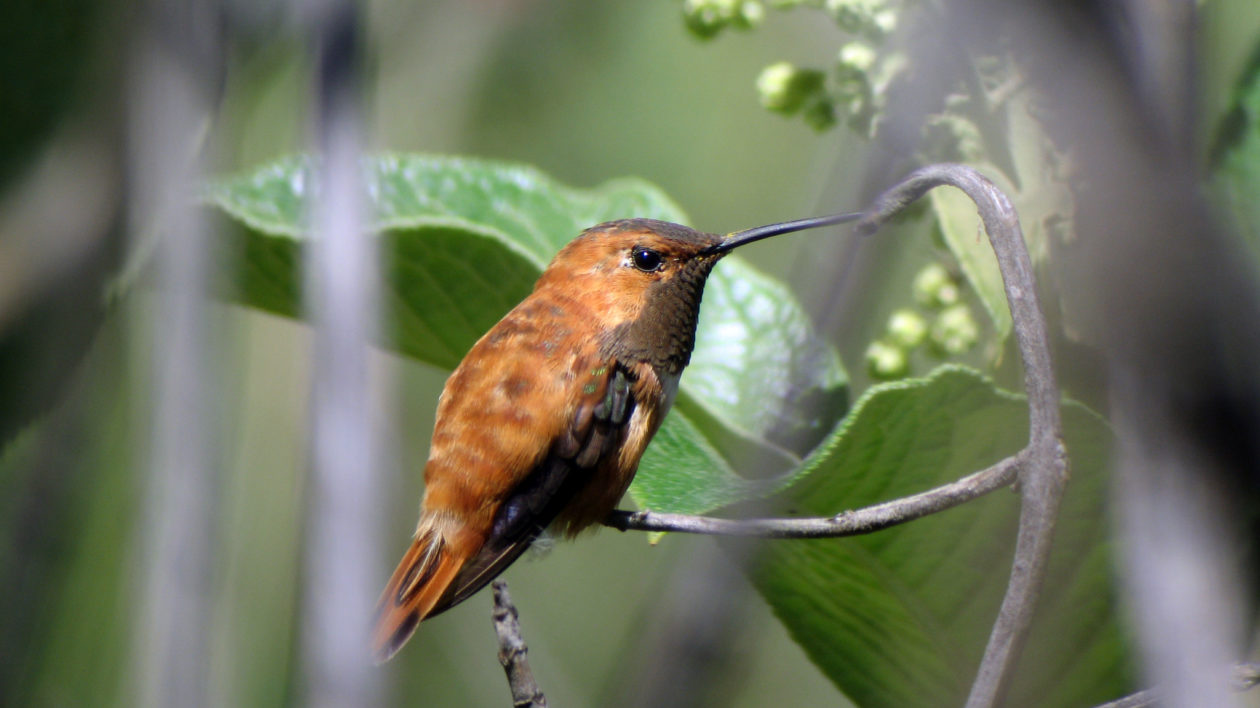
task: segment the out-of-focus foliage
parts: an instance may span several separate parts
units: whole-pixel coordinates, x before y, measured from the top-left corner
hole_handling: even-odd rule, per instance
[[[683,378],[682,394],[692,402],[672,412],[644,459],[630,493],[641,507],[664,512],[701,513],[781,490],[783,506],[818,516],[908,494],[978,471],[1021,448],[1028,435],[1022,400],[999,392],[971,370],[945,369],[930,377],[871,389],[844,423],[833,409],[828,419],[801,420],[802,402],[845,382],[833,353],[814,339],[787,290],[731,257],[708,283],[694,360]],[[850,696],[873,705],[954,703],[965,695],[1003,591],[1018,509],[1015,498],[997,496],[950,513],[852,542],[825,541],[770,547],[754,575],[768,602],[827,675]],[[400,304],[390,319],[423,324],[394,334],[386,344],[412,357],[446,366],[445,350],[430,345],[457,337],[451,348],[462,350],[506,308],[492,283],[507,280],[499,264],[513,253],[527,258],[529,274],[565,241],[555,234],[623,213],[680,220],[683,215],[656,189],[639,182],[616,183],[588,192],[569,190],[531,169],[457,159],[393,156],[367,162],[364,179],[393,265],[387,289]],[[1057,560],[1059,577],[1071,580],[1046,590],[1046,607],[1065,606],[1069,597],[1100,597],[1089,612],[1056,613],[1055,631],[1035,635],[1015,693],[1037,697],[1041,705],[1075,705],[1119,695],[1130,686],[1119,636],[1101,514],[1085,506],[1101,504],[1108,433],[1099,419],[1074,410],[1067,442],[1079,464],[1061,534],[1073,541]],[[297,255],[276,259],[271,251],[300,243],[307,185],[318,183],[306,161],[288,160],[212,187],[210,201],[247,227],[236,300],[284,314],[296,313]],[[795,425],[837,427],[803,466],[774,480],[744,480],[733,473],[746,448],[729,465],[717,446],[737,434],[752,439]],[[947,352],[972,344],[977,335],[966,306],[943,294],[952,281],[928,269],[919,288],[936,307],[947,303],[929,332],[915,334]],[[708,440],[686,411],[701,408],[709,431],[726,426]],[[479,284],[451,303],[457,282]]]
[[[904,66],[904,58],[895,51],[883,52],[884,42],[897,27],[903,4],[900,0],[775,0],[767,4],[774,10],[808,8],[825,16],[853,39],[840,48],[830,69],[802,68],[784,60],[765,66],[755,82],[762,105],[772,111],[789,116],[798,116],[815,130],[824,131],[842,123],[861,135],[868,136],[873,132],[878,113],[882,110],[889,85]],[[684,23],[695,35],[703,39],[713,38],[728,28],[747,30],[757,28],[764,19],[766,5],[756,0],[685,0],[683,4]]]
[[[4,76],[4,87],[0,94],[0,116],[4,117],[0,133],[0,188],[4,187],[44,144],[71,106],[83,99],[84,81],[93,73],[87,63],[95,40],[92,31],[94,22],[100,19],[98,5],[88,0],[8,0],[0,10],[0,76]]]
[[[931,22],[937,2],[693,0],[682,23],[676,4],[371,0],[366,6],[370,62],[365,95],[373,144],[390,149],[487,156],[535,165],[574,184],[598,184],[611,175],[642,174],[687,207],[701,229],[724,230],[860,205],[864,137],[879,136],[896,83],[915,69],[892,41],[906,26]],[[791,504],[796,512],[825,514],[932,484],[936,473],[962,473],[1017,446],[1025,409],[1012,397],[1005,303],[971,207],[942,192],[899,235],[881,235],[858,304],[830,300],[845,239],[777,238],[721,265],[704,307],[731,320],[702,333],[691,389],[656,442],[635,493],[652,508],[707,509],[756,493]],[[141,271],[99,332],[85,362],[58,338],[25,339],[7,362],[53,364],[51,394],[32,401],[30,369],[6,365],[0,403],[10,415],[0,470],[0,703],[20,705],[131,705],[139,505],[152,359],[143,345],[160,293]],[[731,705],[815,705],[843,700],[810,660],[863,701],[900,701],[909,685],[934,686],[951,695],[968,679],[978,634],[991,622],[993,584],[1008,571],[1008,536],[1013,498],[999,494],[976,505],[869,539],[758,545],[772,552],[752,574],[783,624],[754,597],[730,623],[739,630],[721,676]],[[219,705],[287,705],[299,700],[301,572],[308,336],[297,316],[300,226],[278,183],[261,205],[289,209],[277,225],[231,223],[224,244],[244,247],[246,270],[229,270],[256,310],[209,304],[218,409],[215,506],[220,538],[210,587],[215,609],[207,676]],[[401,541],[412,526],[436,392],[462,347],[522,293],[555,247],[601,214],[573,215],[541,241],[486,225],[496,212],[452,225],[407,209],[382,238],[395,259],[390,282],[446,277],[427,288],[406,287],[389,306],[414,317],[389,323],[384,336],[409,357],[378,356],[373,380],[386,401],[379,429],[392,442],[390,502],[381,514]],[[509,571],[539,678],[556,705],[607,704],[636,657],[660,648],[634,644],[675,583],[671,560],[706,541],[676,537],[650,549],[638,536],[601,533]],[[129,4],[17,1],[1,10],[0,218],[11,210],[31,160],[74,108],[99,95],[127,96],[101,76],[121,76],[138,11]],[[1096,472],[1107,442],[1098,417],[1068,408],[1074,495],[1057,546],[1080,557],[1058,559],[1052,603],[1042,607],[1020,701],[1092,700],[1119,689],[1127,674],[1115,638]],[[1071,241],[1073,209],[1062,188],[1072,166],[1041,130],[1042,105],[1007,57],[975,57],[970,80],[957,83],[921,128],[918,159],[972,162],[1013,193],[1039,265]],[[268,29],[232,58],[210,126],[207,161],[237,173],[307,148],[310,62],[296,34]],[[1215,190],[1245,235],[1257,231],[1247,195],[1260,193],[1254,166],[1260,9],[1250,0],[1203,1],[1204,141]],[[431,622],[385,672],[410,702],[421,695],[426,705],[500,705],[506,700],[483,602],[476,600]],[[996,386],[968,371],[950,369],[876,389],[840,424],[849,386],[870,382],[861,358],[872,342],[892,345],[891,376],[923,376],[935,323],[950,303],[916,301],[914,275],[937,263],[979,330],[971,365],[999,364]],[[57,272],[42,286],[65,297],[31,319],[54,332],[101,306],[99,287],[75,270]],[[736,460],[773,442],[801,452],[825,440],[800,478],[744,480]],[[782,348],[782,339],[722,338],[725,325],[748,327],[741,304],[760,322],[792,316],[778,336],[790,338],[813,318],[844,334],[818,348]],[[493,271],[494,288],[450,276],[431,259],[464,255]],[[801,407],[770,411],[747,402],[794,385]],[[32,256],[0,251],[0,278],[33,271]],[[441,317],[439,298],[456,292],[478,322]],[[160,215],[136,213],[127,223],[140,237],[160,224]],[[120,134],[111,117],[77,126],[84,134]],[[780,281],[796,261],[790,290],[815,307],[803,316]],[[763,373],[777,354],[807,376]],[[683,221],[672,200],[634,203]],[[844,353],[855,383],[833,361],[832,347]],[[674,467],[707,473],[690,479],[666,473]],[[0,316],[0,337],[21,334]],[[768,471],[793,459],[774,452]],[[692,42],[687,29],[716,41]]]
[[[103,287],[113,260],[112,247],[119,234],[96,218],[111,213],[118,192],[112,160],[117,156],[101,146],[116,128],[109,122],[112,99],[97,100],[116,79],[111,66],[98,66],[93,60],[103,53],[95,31],[107,14],[99,4],[82,0],[14,0],[0,6],[0,162],[0,402],[0,447],[34,418],[47,412],[59,399],[104,316]],[[105,123],[92,126],[89,117]]]
[[[1041,125],[1038,112],[1046,110],[1011,56],[973,56],[966,76],[922,126],[918,153],[922,162],[963,162],[973,165],[996,182],[1013,199],[1021,215],[1030,251],[1036,265],[1046,263],[1051,245],[1071,240],[1073,205],[1068,185],[1069,157],[1057,149]],[[905,3],[889,0],[804,0],[770,4],[777,9],[806,8],[799,11],[829,14],[842,31],[855,38],[839,46],[833,69],[801,68],[787,61],[768,65],[755,80],[761,104],[771,112],[799,116],[810,126],[823,131],[842,121],[864,136],[876,135],[884,118],[887,93],[907,83],[906,56],[887,38],[899,25],[930,22],[939,8],[927,3]],[[997,335],[997,345],[989,350],[996,357],[1012,328],[1002,283],[991,249],[981,233],[974,205],[956,190],[934,190],[930,195],[933,214],[943,241],[989,315]],[[894,378],[910,371],[892,363],[903,358],[886,339],[870,347],[875,378]],[[937,338],[938,351],[957,355],[968,349],[975,336]],[[690,22],[703,8],[724,3],[686,3],[683,14]]]

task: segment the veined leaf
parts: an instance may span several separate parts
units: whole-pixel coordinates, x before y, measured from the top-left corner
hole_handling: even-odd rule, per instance
[[[1018,495],[1000,491],[955,509],[869,535],[844,539],[767,543],[751,576],[780,619],[820,668],[858,704],[876,706],[962,705],[977,668],[1008,579],[1019,509]],[[825,516],[925,490],[985,468],[1027,444],[1027,406],[1023,398],[1000,391],[975,371],[947,365],[926,378],[877,386],[861,398],[839,429],[808,460],[782,501],[801,515]],[[1045,585],[1030,638],[1009,695],[1009,705],[1066,706],[1092,705],[1118,697],[1130,690],[1132,678],[1117,618],[1104,508],[1108,488],[1104,470],[1111,434],[1102,420],[1079,405],[1064,407],[1065,436],[1073,468]]]

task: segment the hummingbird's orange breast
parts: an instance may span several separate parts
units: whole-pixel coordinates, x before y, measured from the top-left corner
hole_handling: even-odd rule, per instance
[[[551,444],[571,418],[576,403],[571,393],[580,372],[579,361],[589,358],[594,342],[589,331],[584,338],[578,331],[590,321],[586,306],[552,290],[534,292],[477,342],[448,380],[439,400],[436,426],[425,471],[425,508],[451,508],[475,517],[492,516],[500,504],[548,452]]]

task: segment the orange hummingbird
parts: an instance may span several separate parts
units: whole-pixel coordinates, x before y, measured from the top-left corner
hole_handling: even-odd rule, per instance
[[[855,213],[775,224],[721,236],[662,221],[639,218],[608,222],[586,230],[557,254],[530,294],[474,345],[447,381],[440,396],[429,456],[424,471],[425,486],[420,519],[411,543],[379,598],[373,640],[374,658],[381,663],[394,655],[414,632],[419,622],[462,602],[506,569],[549,525],[570,537],[607,516],[627,490],[646,446],[675,400],[680,376],[692,353],[700,304],[706,279],[720,258],[735,247],[778,234],[853,220]]]

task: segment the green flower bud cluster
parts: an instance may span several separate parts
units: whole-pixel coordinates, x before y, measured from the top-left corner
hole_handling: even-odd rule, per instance
[[[798,68],[788,62],[779,62],[766,67],[757,78],[756,84],[761,104],[769,110],[786,115],[800,114],[807,123],[819,131],[828,128],[836,123],[834,102],[826,90],[826,75],[822,71]]]
[[[967,352],[975,346],[979,338],[979,327],[968,306],[960,303],[946,308],[939,313],[932,325],[929,340],[934,351],[939,356],[956,356]]]
[[[871,377],[878,380],[893,380],[906,377],[910,370],[908,351],[882,340],[875,340],[868,347],[865,354],[865,360],[868,372]]]
[[[764,18],[765,9],[762,3],[757,0],[683,0],[683,16],[686,27],[696,36],[705,39],[713,37],[728,27],[743,30],[751,29],[759,25]]]
[[[980,330],[969,306],[961,301],[961,284],[942,264],[934,263],[923,268],[914,278],[912,286],[915,301],[919,308],[901,308],[891,314],[882,335],[868,346],[865,356],[866,367],[873,379],[884,380],[903,378],[910,373],[911,353],[924,344],[930,355],[939,358],[963,354],[975,347],[979,340]]]
[[[881,61],[876,49],[864,42],[854,41],[843,46],[838,53],[834,68],[830,74],[821,70],[797,67],[788,62],[779,62],[766,67],[757,78],[756,84],[761,104],[769,110],[786,115],[800,115],[807,124],[820,131],[830,128],[842,121],[857,132],[868,136],[872,131],[875,119],[883,103],[883,89],[888,82],[876,82],[875,77],[891,69],[895,72],[900,65],[895,62]]]
[[[920,270],[913,280],[912,289],[916,302],[925,307],[937,309],[951,306],[959,302],[960,292],[957,282],[944,266],[938,263],[932,263]]]
[[[888,0],[824,0],[823,7],[834,19],[840,28],[849,33],[881,39],[895,29],[897,21],[897,13]]]
[[[880,54],[879,45],[897,26],[899,9],[904,0],[765,0],[771,9],[786,10],[801,6],[824,12],[843,30],[857,38],[841,47],[831,70],[798,67],[788,62],[779,62],[766,67],[755,81],[760,101],[767,109],[784,115],[797,116],[816,130],[822,131],[843,123],[866,137],[872,134],[889,83],[902,69],[905,58],[897,54]],[[763,20],[765,5],[755,0],[683,0],[683,12],[686,25],[696,35],[707,40],[727,28],[750,29]]]

